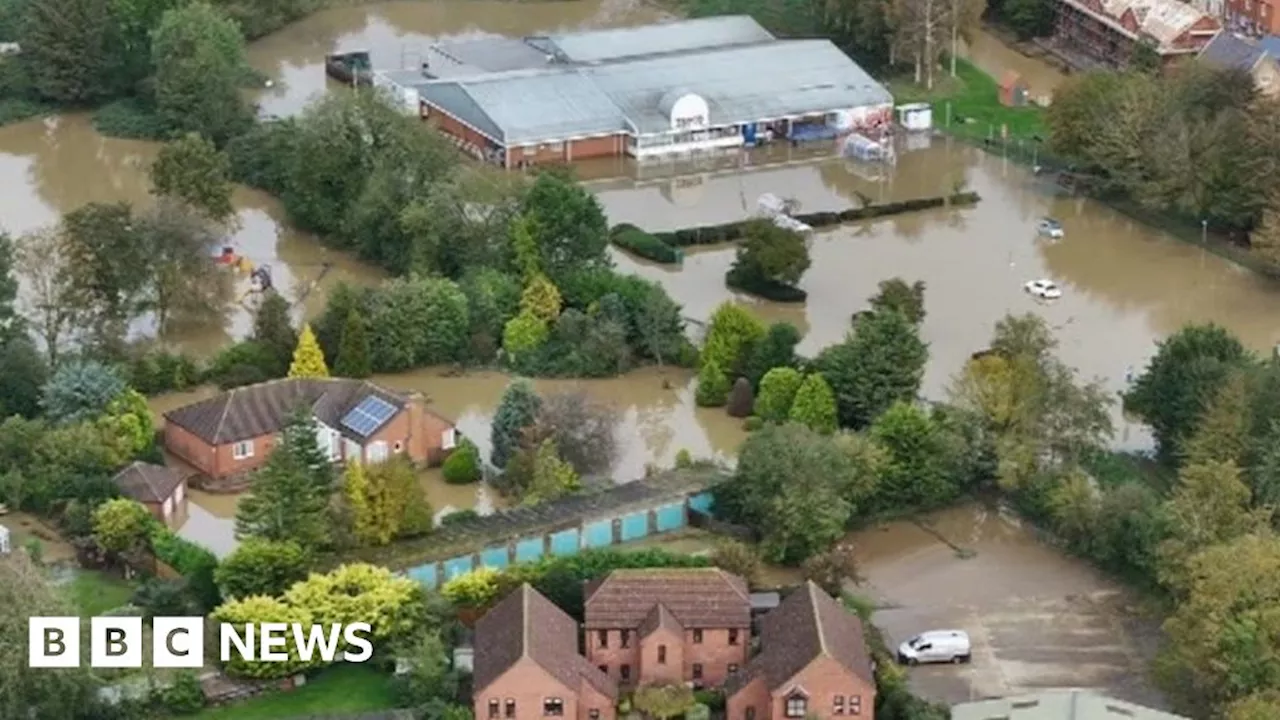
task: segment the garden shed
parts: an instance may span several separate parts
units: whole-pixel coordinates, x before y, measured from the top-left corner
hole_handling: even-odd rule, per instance
[[[1008,107],[1022,107],[1027,105],[1030,99],[1029,86],[1019,73],[1009,70],[1002,75],[999,85],[999,95],[1001,104]]]

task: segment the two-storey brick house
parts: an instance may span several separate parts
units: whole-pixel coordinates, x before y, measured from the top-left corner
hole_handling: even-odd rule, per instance
[[[578,624],[563,611],[525,583],[484,615],[476,624],[473,678],[473,704],[475,720],[531,720],[552,717],[580,720],[615,720],[618,695],[617,685],[578,653]]]
[[[726,720],[850,720],[874,720],[875,694],[874,667],[867,649],[860,619],[810,581],[787,596],[780,605],[765,616],[761,622],[760,652],[725,684]]]
[[[695,686],[718,686],[746,665],[749,651],[751,624],[749,590],[741,578],[714,568],[616,570],[602,580],[586,584],[584,598],[584,625],[586,654],[590,662],[623,686],[687,681]]]

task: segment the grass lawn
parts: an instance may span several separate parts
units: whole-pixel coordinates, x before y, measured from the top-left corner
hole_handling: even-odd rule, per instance
[[[361,712],[390,709],[394,707],[389,677],[363,665],[344,665],[340,664],[309,679],[308,684],[291,692],[265,694],[244,702],[205,710],[192,716],[184,716],[192,720],[277,720],[315,714],[331,714]]]
[[[983,138],[993,131],[998,138],[1002,124],[1007,126],[1010,139],[1045,136],[1046,132],[1043,122],[1043,110],[1035,106],[1012,108],[1000,104],[998,81],[963,59],[957,59],[957,77],[952,78],[949,73],[949,61],[944,60],[932,91],[914,82],[912,76],[899,76],[887,82],[897,104],[927,101],[933,105],[933,120],[935,127],[944,127],[947,121],[947,103],[951,108],[951,132]]]
[[[136,588],[135,584],[113,575],[99,571],[89,570],[78,570],[74,579],[67,586],[70,598],[82,616],[90,616],[99,615],[127,604]]]

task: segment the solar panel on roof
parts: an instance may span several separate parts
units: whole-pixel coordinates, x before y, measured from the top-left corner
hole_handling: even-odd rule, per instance
[[[363,437],[367,437],[380,427],[395,414],[396,410],[394,405],[376,396],[369,396],[360,402],[342,418],[341,423],[344,427]]]

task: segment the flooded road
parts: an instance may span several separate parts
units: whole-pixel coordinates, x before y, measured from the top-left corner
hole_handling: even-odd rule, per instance
[[[265,114],[283,116],[295,114],[332,85],[324,73],[324,55],[333,52],[370,51],[373,68],[380,69],[419,68],[429,44],[445,39],[476,39],[489,35],[523,36],[581,29],[625,26],[653,22],[663,14],[637,0],[556,0],[532,2],[508,2],[500,0],[409,0],[336,7],[323,10],[253,44],[247,53],[251,65],[274,81],[274,86],[256,98]]]
[[[534,386],[543,395],[580,389],[597,399],[611,404],[620,415],[617,430],[619,456],[612,473],[616,481],[629,481],[643,476],[647,465],[670,467],[680,449],[687,449],[693,457],[731,462],[745,434],[741,421],[728,417],[722,410],[697,408],[693,399],[694,381],[691,373],[683,370],[650,368],[615,379],[574,381],[540,380]],[[399,375],[376,377],[372,380],[398,390],[418,390],[430,399],[432,409],[454,420],[463,434],[474,441],[486,459],[491,451],[490,432],[493,413],[510,378],[498,372],[479,372],[457,377],[437,368]],[[234,549],[234,518],[238,497],[192,491],[189,518],[179,533],[224,555]],[[421,485],[438,518],[462,508],[486,513],[500,506],[503,499],[484,485],[451,485],[444,482],[438,469],[421,473]],[[155,397],[150,403],[158,422],[164,412],[212,395],[216,390],[207,388]]]

